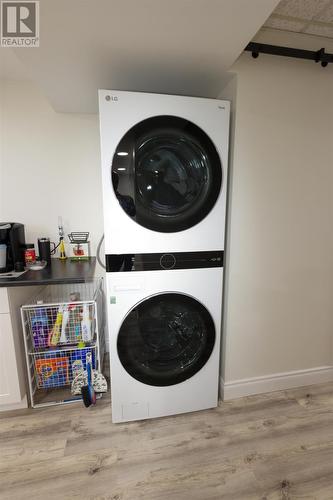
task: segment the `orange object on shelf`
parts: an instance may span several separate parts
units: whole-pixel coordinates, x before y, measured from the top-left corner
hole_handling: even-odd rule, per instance
[[[52,387],[60,387],[69,384],[69,361],[67,357],[52,357],[48,358],[40,358],[35,360],[35,365],[38,377],[38,386],[43,388]]]

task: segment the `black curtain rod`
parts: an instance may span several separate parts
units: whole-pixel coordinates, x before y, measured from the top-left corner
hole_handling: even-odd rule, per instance
[[[322,67],[326,67],[329,63],[333,63],[333,54],[326,53],[324,47],[317,51],[313,51],[281,46],[272,45],[253,42],[250,42],[244,50],[252,52],[252,57],[257,58],[260,53],[303,59],[311,60],[316,62],[320,62]]]

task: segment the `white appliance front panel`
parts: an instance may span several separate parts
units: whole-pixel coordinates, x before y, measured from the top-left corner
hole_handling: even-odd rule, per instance
[[[99,90],[101,150],[103,193],[104,215],[105,249],[106,254],[175,252],[182,251],[224,250],[224,245],[227,181],[230,102],[222,100],[130,92]],[[114,192],[111,179],[111,167],[114,154],[119,143],[128,130],[138,123],[148,118],[163,115],[180,117],[193,123],[203,130],[213,142],[220,157],[222,168],[222,186],[218,199],[209,214],[199,223],[186,230],[172,233],[163,233],[150,230],[141,226],[130,218],[121,207]]]
[[[166,271],[153,271],[129,273],[107,273],[107,292],[111,363],[112,422],[118,422],[156,417],[216,407],[218,400],[219,361],[220,347],[222,287],[223,272],[222,268]],[[204,305],[210,313],[214,322],[216,334],[215,344],[211,356],[203,368],[192,377],[181,383],[165,387],[157,387],[144,384],[131,377],[121,364],[117,352],[117,341],[119,330],[128,312],[137,304],[150,296],[169,292],[183,293],[192,297]]]

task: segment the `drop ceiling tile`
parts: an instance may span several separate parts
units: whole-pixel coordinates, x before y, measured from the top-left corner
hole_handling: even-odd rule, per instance
[[[296,17],[301,19],[305,19],[310,20],[316,15],[320,12],[329,4],[330,0],[282,0],[278,5],[274,12],[274,13],[287,16]]]
[[[333,26],[327,26],[316,24],[310,24],[304,31],[304,32],[309,34],[322,36],[326,37],[333,38]]]
[[[333,23],[333,4],[332,4],[320,14],[316,16],[315,16],[314,20],[316,20],[324,22],[328,22]]]
[[[288,31],[293,31],[297,32],[301,31],[304,27],[305,25],[304,21],[293,20],[289,19],[284,19],[277,17],[273,15],[267,20],[264,26],[276,29]]]

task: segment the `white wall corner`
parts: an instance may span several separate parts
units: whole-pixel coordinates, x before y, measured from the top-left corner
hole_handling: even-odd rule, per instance
[[[246,396],[270,392],[323,383],[333,382],[333,366],[323,366],[304,370],[300,370],[274,374],[263,376],[226,382],[220,376],[220,398],[225,401]]]

